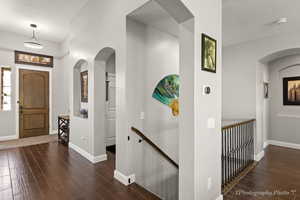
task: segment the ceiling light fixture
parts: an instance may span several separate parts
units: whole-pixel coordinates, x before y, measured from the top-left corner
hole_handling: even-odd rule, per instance
[[[279,19],[275,21],[275,24],[280,25],[288,22],[288,19],[284,17],[283,18],[279,18]]]
[[[32,37],[29,41],[25,41],[24,44],[24,46],[29,48],[36,49],[43,49],[43,45],[39,42],[36,36],[35,30],[37,27],[37,25],[35,24],[30,24],[31,29],[32,27],[33,34],[32,32]]]

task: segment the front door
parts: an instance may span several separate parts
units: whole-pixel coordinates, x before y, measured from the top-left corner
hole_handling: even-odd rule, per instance
[[[49,72],[28,70],[20,69],[19,72],[19,126],[20,138],[30,137],[34,136],[47,135],[49,134]]]

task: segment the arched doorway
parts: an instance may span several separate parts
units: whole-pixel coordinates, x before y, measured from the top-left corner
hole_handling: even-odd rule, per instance
[[[110,47],[106,47],[99,51],[99,52],[95,58],[94,63],[94,133],[93,144],[94,155],[101,155],[106,154],[106,149],[108,146],[109,154],[109,159],[114,159],[115,156],[113,155],[115,151],[116,125],[115,119],[116,115],[116,98],[115,81],[116,69],[115,71],[116,57],[115,50]]]

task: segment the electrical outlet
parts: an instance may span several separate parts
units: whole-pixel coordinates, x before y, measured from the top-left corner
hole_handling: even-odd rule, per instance
[[[208,179],[207,185],[207,189],[210,190],[211,190],[212,184],[212,178],[210,176]]]

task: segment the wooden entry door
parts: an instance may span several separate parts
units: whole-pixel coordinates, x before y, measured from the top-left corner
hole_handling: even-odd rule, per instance
[[[28,70],[20,69],[19,72],[19,130],[20,138],[30,137],[34,136],[47,135],[49,134],[49,72]]]

